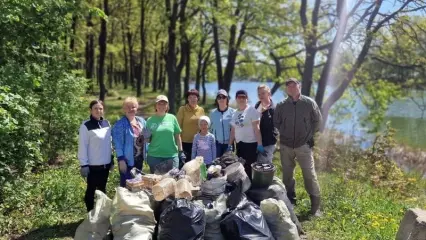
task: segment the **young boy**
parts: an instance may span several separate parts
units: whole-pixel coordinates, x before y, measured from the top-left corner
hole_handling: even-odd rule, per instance
[[[200,131],[194,137],[192,148],[191,160],[198,156],[202,156],[204,158],[204,162],[207,166],[211,165],[213,161],[216,157],[216,148],[215,139],[214,135],[209,132],[210,122],[210,118],[206,116],[201,116],[198,122]]]

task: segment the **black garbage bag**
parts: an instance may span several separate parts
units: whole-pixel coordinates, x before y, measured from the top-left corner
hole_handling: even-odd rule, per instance
[[[225,239],[240,240],[250,240],[254,239],[259,240],[274,240],[273,236],[265,220],[259,207],[255,203],[248,201],[245,197],[234,210],[227,209],[229,210],[222,216],[223,218],[220,224],[221,232]]]
[[[245,160],[243,158],[239,158],[236,154],[231,151],[227,151],[229,152],[225,152],[220,158],[216,158],[213,163],[213,165],[219,165],[224,169],[230,165],[234,163],[239,162],[244,165],[245,164]]]
[[[234,187],[233,186],[233,190],[229,193],[226,203],[227,208],[231,210],[235,209],[242,201],[246,199],[246,197],[242,190],[242,181],[241,179],[234,182],[232,183]]]
[[[199,240],[203,239],[205,228],[205,214],[204,210],[190,201],[186,199],[176,199],[173,203],[168,206],[166,210],[164,210],[160,217],[159,229],[158,236],[157,240]]]
[[[304,232],[300,223],[294,211],[293,206],[287,196],[286,188],[280,179],[274,176],[272,184],[266,188],[252,188],[246,192],[247,198],[255,203],[255,204],[260,205],[260,202],[266,199],[271,198],[278,200],[282,200],[285,204],[289,210],[291,219],[296,226],[298,230],[299,234],[303,234]]]

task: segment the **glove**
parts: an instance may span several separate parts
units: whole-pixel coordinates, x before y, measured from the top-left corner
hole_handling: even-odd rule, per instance
[[[88,166],[82,166],[80,169],[80,173],[83,178],[87,178],[90,172],[90,170]]]
[[[263,145],[257,145],[257,151],[260,153],[264,153],[265,151]]]
[[[179,160],[184,163],[186,162],[186,156],[184,152],[183,151],[179,151],[179,155],[177,156],[179,156]]]
[[[313,148],[315,144],[314,143],[314,138],[311,138],[311,139],[307,141],[308,146],[311,148]]]
[[[233,146],[232,145],[228,145],[228,147],[226,151],[233,151]]]

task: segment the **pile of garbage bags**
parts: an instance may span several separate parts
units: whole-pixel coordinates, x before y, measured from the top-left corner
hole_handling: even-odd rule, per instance
[[[287,197],[285,187],[279,179],[275,178],[270,186],[266,188],[251,188],[251,183],[243,168],[244,160],[229,152],[214,161],[214,165],[203,173],[200,158],[198,162],[189,163],[180,170],[173,169],[163,174],[160,181],[150,189],[130,190],[126,188],[118,187],[113,201],[100,191],[96,191],[96,202],[95,207],[77,229],[74,240],[100,239],[153,240],[196,240],[200,239],[213,240],[222,240],[227,239],[238,240],[259,239],[293,240],[298,239],[302,229],[291,204]],[[160,196],[155,186],[160,189],[164,189]],[[186,181],[178,186],[179,181]],[[189,192],[185,196],[180,193]],[[157,184],[165,187],[159,188]]]

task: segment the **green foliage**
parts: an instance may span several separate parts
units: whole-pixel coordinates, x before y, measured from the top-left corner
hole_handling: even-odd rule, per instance
[[[385,240],[394,238],[399,227],[400,222],[406,210],[413,207],[426,208],[426,196],[424,192],[426,181],[419,176],[415,176],[403,172],[388,156],[389,148],[394,147],[393,136],[393,130],[389,127],[378,135],[374,144],[370,149],[364,150],[358,147],[358,143],[337,133],[331,133],[319,136],[315,150],[315,156],[318,178],[321,188],[323,217],[310,219],[301,223],[308,236],[307,239],[330,239],[343,240],[376,239]],[[295,214],[305,219],[310,209],[309,197],[303,185],[303,176],[300,168],[296,168],[296,193],[299,199]],[[279,157],[277,153],[273,163],[280,166]],[[280,167],[278,167],[277,175],[281,175]]]
[[[0,113],[1,129],[0,143],[1,147],[0,156],[0,184],[3,185],[5,181],[11,181],[42,163],[42,158],[55,158],[64,150],[74,147],[76,132],[81,119],[81,102],[80,98],[84,93],[85,81],[76,74],[71,71],[72,61],[62,41],[69,28],[69,18],[74,8],[72,2],[47,0],[31,1],[25,1],[5,0],[0,16],[0,33],[0,50]],[[0,195],[0,202],[6,193],[1,190]]]
[[[35,163],[41,162],[40,144],[41,146],[40,130],[37,125],[37,121],[32,118],[36,104],[34,100],[30,98],[24,99],[18,94],[11,93],[9,88],[5,87],[0,87],[0,172],[0,185],[3,186],[6,180],[10,179],[12,176],[21,174],[29,170]],[[3,194],[0,190],[0,199],[2,199]],[[2,78],[2,74],[0,72],[0,82]]]

